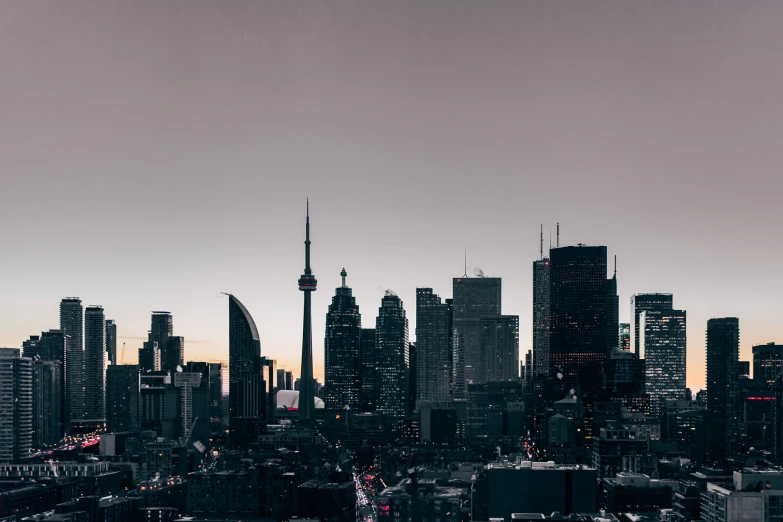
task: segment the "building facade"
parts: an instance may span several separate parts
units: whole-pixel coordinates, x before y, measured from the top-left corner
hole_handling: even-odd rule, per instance
[[[90,306],[85,310],[84,333],[84,390],[85,404],[83,421],[102,427],[105,423],[105,371],[107,358],[106,347],[106,322],[103,308],[99,306]]]
[[[389,291],[383,298],[376,322],[375,362],[376,368],[375,382],[376,386],[376,411],[381,412],[392,431],[392,435],[397,442],[401,442],[403,421],[408,412],[409,382],[409,351],[408,322],[402,300]]]
[[[550,259],[543,258],[533,262],[533,372],[534,376],[539,375],[548,376],[550,368],[549,357],[550,289]]]
[[[519,317],[509,315],[491,317],[480,318],[480,346],[481,352],[485,359],[483,366],[486,373],[478,378],[479,383],[489,382],[514,381],[519,381]]]
[[[629,326],[630,344],[630,349],[642,358],[644,358],[644,353],[640,353],[640,329],[639,316],[644,311],[665,310],[669,310],[673,308],[673,298],[672,294],[656,293],[649,293],[647,294],[637,294],[632,296],[630,300],[630,322]]]
[[[659,416],[662,412],[660,406],[665,399],[685,399],[687,391],[686,376],[686,351],[687,347],[686,330],[686,312],[682,310],[645,310],[639,314],[640,352],[645,355],[645,392],[651,396],[654,415]]]
[[[417,360],[416,383],[416,406],[431,402],[445,401],[450,399],[451,365],[451,307],[429,288],[416,288],[416,332]]]
[[[361,363],[360,356],[361,334],[361,315],[350,287],[346,286],[347,273],[344,268],[341,273],[342,285],[337,288],[326,315],[324,349],[325,393],[324,399],[327,409],[337,410],[347,408],[354,410],[359,409],[361,389]]]
[[[263,368],[259,362],[261,349],[259,334],[255,322],[247,309],[235,296],[229,295],[229,438],[231,445],[236,445],[231,439],[237,442],[251,440],[263,433],[265,425],[265,397]]]
[[[71,297],[62,299],[60,306],[60,330],[66,337],[66,357],[65,370],[66,374],[65,383],[66,392],[65,411],[66,428],[70,430],[70,425],[73,420],[80,421],[84,414],[84,385],[83,381],[84,365],[84,355],[83,334],[84,320],[83,309],[80,298]]]
[[[28,457],[32,447],[33,439],[33,428],[32,361],[27,358],[20,357],[20,349],[0,348],[0,462],[5,463],[19,462],[23,458]]]
[[[126,365],[111,365],[107,368],[106,391],[106,402],[107,432],[111,433],[116,432],[133,431],[139,429],[138,413],[139,409],[140,377],[138,365]]]
[[[735,453],[738,435],[738,414],[737,393],[739,345],[740,334],[738,318],[718,318],[709,320],[707,326],[706,364],[707,384],[706,458],[708,463],[719,462]]]

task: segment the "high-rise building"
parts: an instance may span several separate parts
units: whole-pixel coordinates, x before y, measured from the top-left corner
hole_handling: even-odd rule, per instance
[[[383,298],[376,322],[375,364],[376,368],[376,411],[383,413],[386,421],[392,430],[392,436],[396,441],[401,442],[403,421],[408,412],[409,382],[409,351],[408,322],[402,302],[399,297],[389,290]]]
[[[285,374],[285,389],[288,390],[292,390],[294,389],[293,382],[294,380],[292,371],[286,371]]]
[[[133,431],[139,428],[138,413],[139,409],[140,375],[138,365],[111,365],[107,368],[106,383],[106,404],[107,432],[114,432]]]
[[[607,280],[606,315],[606,351],[607,357],[616,349],[619,347],[619,338],[617,334],[619,330],[619,299],[617,289],[616,256],[615,257],[615,267],[613,277]]]
[[[363,412],[371,412],[375,411],[377,391],[376,390],[376,368],[375,364],[376,336],[376,329],[362,329],[360,350],[361,370],[361,386],[362,388],[360,410]]]
[[[651,398],[654,415],[659,416],[662,412],[661,406],[666,399],[681,400],[686,398],[686,350],[687,346],[686,335],[686,312],[682,310],[643,310],[639,317],[640,343],[640,352],[645,354],[645,391]]]
[[[479,383],[489,382],[512,381],[518,381],[519,375],[519,317],[506,315],[504,316],[485,317],[480,319],[480,349],[485,358],[486,375],[480,377]]]
[[[90,306],[85,310],[84,321],[84,388],[85,404],[83,421],[88,421],[92,425],[103,427],[106,418],[105,405],[105,371],[107,358],[106,349],[106,322],[103,308],[99,306]]]
[[[112,365],[118,364],[117,357],[117,328],[114,320],[106,320],[106,348],[108,360]]]
[[[533,379],[534,366],[532,350],[528,350],[528,351],[525,355],[525,372],[524,376],[525,384],[527,385],[531,383]]]
[[[56,368],[60,373],[57,379],[60,389],[56,394],[60,404],[52,407],[52,411],[56,410],[60,416],[58,422],[59,426],[56,430],[60,438],[69,428],[69,422],[66,418],[66,367],[66,336],[59,330],[49,330],[38,336],[31,336],[29,340],[23,343],[23,356],[34,361],[38,359],[44,361],[57,362]]]
[[[543,242],[542,244],[541,259],[533,262],[533,375],[549,375],[550,364],[549,358],[550,291],[550,261],[548,257],[543,257]]]
[[[286,390],[285,383],[285,378],[286,370],[283,368],[278,368],[276,374],[276,391]]]
[[[416,410],[417,384],[417,371],[418,357],[417,344],[414,342],[409,342],[409,373],[408,378],[409,388],[407,409],[407,413],[410,414]]]
[[[342,285],[337,288],[326,315],[324,347],[325,394],[324,401],[327,409],[338,410],[347,407],[352,410],[358,409],[360,400],[361,386],[360,374],[361,370],[360,352],[361,334],[361,315],[355,299],[352,295],[352,289],[346,285],[347,273],[343,267],[341,273]]]
[[[606,262],[607,250],[605,246],[588,246],[581,245],[550,249],[550,375],[562,374],[566,389],[581,389],[586,392],[598,392],[601,383],[600,368],[602,362],[608,358],[606,337],[608,324]]]
[[[63,298],[60,304],[60,330],[66,337],[65,385],[66,389],[65,410],[66,429],[70,429],[71,421],[80,421],[84,414],[84,386],[83,377],[84,369],[83,320],[83,308],[80,299],[75,297]]]
[[[161,371],[161,351],[157,342],[150,342],[148,341],[143,343],[143,347],[139,349],[138,362],[141,373],[153,371]]]
[[[211,423],[215,424],[219,424],[223,422],[223,370],[225,365],[222,363],[209,363],[209,414]],[[277,371],[279,376],[280,370]]]
[[[149,333],[149,342],[157,342],[159,347],[162,349],[166,345],[166,341],[173,335],[173,321],[171,313],[166,311],[153,311],[151,318],[151,329]]]
[[[28,457],[32,447],[33,437],[32,386],[32,364],[31,359],[20,357],[20,349],[0,348],[0,462],[9,463],[19,462],[23,458]]]
[[[630,323],[619,323],[618,332],[618,346],[621,350],[628,351],[630,350]]]
[[[452,342],[453,356],[452,376],[453,380],[453,398],[465,400],[467,383],[487,382],[482,379],[486,374],[486,359],[481,352],[480,341],[481,329],[480,318],[501,315],[501,278],[469,278],[465,277],[453,279],[453,310],[452,314],[453,336]]]
[[[305,252],[305,271],[298,281],[299,289],[304,293],[303,329],[300,379],[303,384],[313,382],[312,336],[311,313],[311,293],[317,289],[317,281],[310,266],[310,244],[309,199],[307,202]],[[301,385],[298,406],[299,419],[304,422],[311,422],[315,420],[315,395],[310,385]]]
[[[776,344],[772,342],[764,345],[753,346],[753,378],[765,381],[769,385],[774,385],[783,372],[783,345]]]
[[[644,311],[665,310],[669,310],[673,308],[673,298],[672,294],[658,293],[651,293],[649,294],[637,294],[632,296],[630,300],[630,318],[629,331],[631,347],[630,349],[641,358],[644,358],[644,353],[640,353],[640,329],[639,316]]]
[[[33,424],[33,445],[38,448],[55,443],[62,439],[64,432],[62,421],[62,364],[59,360],[45,360],[37,357],[32,360],[32,402]]]
[[[169,336],[166,341],[165,348],[161,352],[161,370],[164,371],[176,372],[178,367],[184,366],[184,337],[180,336]]]
[[[263,433],[265,426],[265,397],[263,368],[260,364],[260,340],[258,330],[252,317],[243,304],[234,295],[229,295],[229,377],[230,381],[229,402],[229,441],[234,446],[241,446],[243,442],[251,440]]]
[[[719,318],[708,320],[707,329],[706,363],[707,379],[707,402],[706,459],[708,463],[720,462],[725,458],[733,456],[737,445],[737,425],[738,421],[737,388],[738,375],[737,366],[739,355],[739,342],[740,334],[738,318]]]
[[[451,306],[443,301],[431,288],[416,288],[416,337],[417,355],[416,400],[417,406],[427,402],[442,402],[450,399],[451,364],[451,337],[450,326]]]

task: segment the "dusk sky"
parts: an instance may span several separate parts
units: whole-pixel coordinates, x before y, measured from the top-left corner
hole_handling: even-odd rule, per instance
[[[561,223],[561,245],[601,244],[617,257],[621,321],[628,321],[630,295],[642,292],[672,292],[675,306],[688,311],[688,385],[695,391],[705,386],[705,324],[710,317],[739,316],[743,359],[750,360],[753,344],[782,341],[783,117],[783,4],[779,1],[537,2],[511,1],[119,1],[0,2],[0,346],[18,347],[31,335],[58,326],[59,300],[66,296],[81,296],[84,305],[101,304],[118,326],[119,348],[127,342],[125,362],[135,362],[154,309],[172,312],[175,334],[185,336],[186,360],[227,360],[229,303],[219,292],[231,292],[246,305],[259,327],[263,353],[299,374],[303,298],[296,285],[303,268],[305,197],[310,197],[313,269],[320,287],[313,297],[315,375],[322,380],[324,316],[344,266],[367,327],[373,327],[384,289],[393,289],[403,299],[415,338],[415,288],[422,285],[451,298],[451,278],[463,274],[463,249],[467,247],[469,267],[503,279],[503,313],[520,315],[520,354],[531,348],[532,263],[539,255],[539,225],[548,231]]]

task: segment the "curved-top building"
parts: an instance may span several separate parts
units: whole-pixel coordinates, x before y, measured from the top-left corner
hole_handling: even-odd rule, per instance
[[[229,443],[235,447],[242,447],[264,432],[266,419],[265,396],[263,370],[260,359],[260,340],[257,326],[246,307],[234,296],[229,294]]]

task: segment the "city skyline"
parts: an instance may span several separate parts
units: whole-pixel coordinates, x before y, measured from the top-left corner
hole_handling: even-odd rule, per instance
[[[128,6],[75,2],[42,10],[27,4],[0,4],[0,60],[7,74],[1,97],[7,123],[0,131],[0,174],[3,190],[0,272],[7,275],[0,303],[0,346],[19,347],[31,335],[58,328],[57,305],[64,296],[79,296],[84,307],[100,303],[117,326],[117,348],[131,364],[146,337],[151,310],[170,310],[185,341],[185,360],[228,360],[228,325],[219,291],[237,294],[258,322],[262,354],[299,373],[301,301],[295,285],[301,270],[301,206],[305,195],[313,199],[313,266],[323,290],[312,295],[314,374],[323,380],[324,315],[345,266],[360,309],[376,310],[387,287],[400,295],[415,333],[415,291],[421,286],[450,299],[451,279],[462,274],[465,245],[469,264],[503,280],[502,311],[520,317],[520,355],[532,348],[532,261],[539,258],[539,227],[543,221],[545,238],[561,222],[561,245],[607,245],[609,260],[617,254],[620,322],[628,322],[630,295],[653,292],[677,294],[677,308],[688,311],[688,386],[704,389],[705,331],[709,317],[738,317],[742,323],[740,359],[751,360],[751,346],[781,341],[776,297],[783,289],[776,262],[783,250],[776,237],[783,223],[776,199],[783,185],[777,174],[782,72],[769,52],[783,44],[775,23],[782,9],[778,3],[717,4],[711,9],[665,2],[634,7],[602,2],[573,6],[497,2],[494,9],[434,3],[424,10],[412,3],[308,5],[196,4],[187,10],[144,1]],[[68,255],[27,255],[36,246]]]

